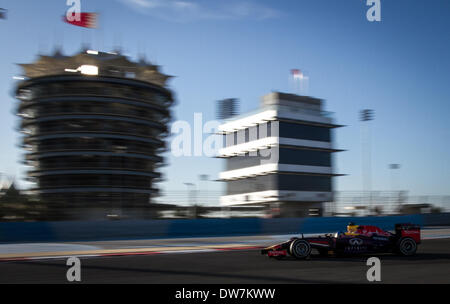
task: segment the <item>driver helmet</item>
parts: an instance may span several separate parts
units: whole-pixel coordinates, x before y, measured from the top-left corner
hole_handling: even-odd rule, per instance
[[[347,231],[347,232],[352,233],[356,233],[358,228],[358,225],[354,224],[356,223],[351,222],[349,224],[348,222]]]

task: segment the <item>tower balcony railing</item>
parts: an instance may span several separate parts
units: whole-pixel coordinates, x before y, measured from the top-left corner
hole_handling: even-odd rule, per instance
[[[156,161],[152,160],[144,161],[139,163],[127,161],[122,162],[104,162],[100,161],[96,162],[80,162],[68,161],[52,162],[44,165],[40,164],[36,166],[35,165],[33,170],[39,171],[46,170],[55,170],[63,168],[66,169],[85,169],[94,168],[111,169],[126,170],[149,171],[153,171],[155,168],[153,164]]]
[[[113,145],[107,145],[100,143],[92,143],[82,144],[74,143],[72,144],[64,144],[42,145],[28,145],[26,148],[29,153],[42,153],[56,151],[82,151],[86,150],[93,151],[108,151],[112,152],[116,151]],[[155,149],[158,147],[154,146],[148,147],[131,145],[126,148],[127,153],[141,153],[147,155],[154,155],[165,152],[165,144],[161,144],[161,149]]]
[[[143,125],[147,126],[151,128],[166,130],[167,128],[164,121],[150,117],[142,116],[144,117],[118,114],[100,113],[97,114],[69,112],[71,113],[66,113],[46,115],[47,117],[32,118],[22,119],[20,126],[22,129],[28,125],[38,123],[53,123],[59,126],[64,123],[82,124],[78,121],[83,121],[83,125],[101,125],[104,120],[117,124],[129,124],[135,128],[139,128]]]
[[[236,115],[224,120],[225,123],[229,121],[233,121],[238,119],[243,118],[263,112],[270,110],[294,112],[302,113],[304,114],[329,118],[333,118],[335,113],[334,112],[319,110],[315,110],[308,108],[300,106],[275,105],[270,105],[262,107],[237,115]]]
[[[53,115],[59,115],[76,114],[83,115],[87,114],[90,115],[94,114],[101,115],[116,115],[129,117],[144,118],[153,121],[161,122],[165,123],[169,121],[169,114],[165,115],[155,111],[144,110],[140,109],[131,110],[125,108],[115,109],[112,107],[83,107],[71,108],[64,104],[59,107],[55,106],[42,106],[37,110],[29,114],[22,115],[22,120],[31,120],[39,117]]]
[[[39,188],[67,188],[90,187],[102,187],[106,188],[119,187],[145,188],[143,189],[150,188],[150,181],[144,181],[128,180],[120,181],[122,180],[114,181],[99,182],[91,181],[85,181],[82,180],[78,181],[71,181],[70,183],[58,182],[56,181],[42,182],[39,184]]]
[[[99,126],[98,129],[90,128],[77,128],[73,127],[73,128],[62,126],[60,127],[50,127],[46,128],[34,129],[26,133],[28,136],[43,135],[79,132],[87,132],[102,133],[107,132],[126,134],[139,135],[146,137],[153,138],[158,138],[160,134],[165,132],[156,132],[152,129],[148,130],[136,128],[120,129],[107,128],[104,126]],[[124,130],[128,132],[125,133]]]
[[[39,92],[35,92],[30,96],[26,95],[25,97],[19,93],[16,97],[25,102],[32,102],[37,99],[61,97],[98,97],[121,98],[134,100],[166,107],[172,103],[171,99],[156,93],[149,92],[137,93],[133,90],[123,89],[107,88],[100,86],[97,88],[86,88],[81,86],[78,88],[63,87],[60,89],[55,89]]]

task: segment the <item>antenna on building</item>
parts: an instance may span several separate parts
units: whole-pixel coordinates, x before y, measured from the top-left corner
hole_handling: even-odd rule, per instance
[[[121,48],[122,43],[121,34],[119,33],[115,33],[114,38],[114,45],[113,50],[115,53],[120,54],[122,51],[122,46]]]
[[[146,64],[146,58],[145,49],[145,45],[143,48],[142,43],[142,41],[139,41],[138,44],[138,49],[137,54],[138,58],[138,62],[142,64]]]
[[[38,54],[40,55],[44,55],[46,51],[46,46],[47,48],[46,42],[42,37],[42,35],[39,36],[38,49]]]
[[[85,52],[90,49],[91,49],[90,44],[85,42],[83,42],[81,47],[81,51],[84,52]]]
[[[55,29],[54,34],[54,52],[53,56],[62,56],[62,52],[63,42],[61,32]]]
[[[87,32],[83,32],[82,35],[82,39],[81,50],[82,52],[86,52],[87,50],[91,49],[91,40],[89,36],[88,38],[89,33]]]
[[[142,59],[146,62],[144,63],[152,65],[153,60],[152,59],[148,60],[147,62],[147,48],[146,43],[144,43],[143,50],[143,57]],[[151,58],[151,56],[149,57]]]
[[[62,57],[63,55],[62,49],[61,46],[57,45],[55,45],[53,55],[53,57]]]
[[[101,18],[97,17],[97,23],[98,25],[94,34],[96,36],[95,40],[95,45],[97,49],[97,50],[104,51],[104,29],[102,22],[104,18],[105,20],[105,16],[103,11],[97,13],[97,16],[102,16]]]
[[[227,98],[229,99],[225,99],[217,101],[217,110],[216,115],[217,119],[222,120],[230,118],[233,116],[238,115],[239,105],[239,100],[235,98]]]

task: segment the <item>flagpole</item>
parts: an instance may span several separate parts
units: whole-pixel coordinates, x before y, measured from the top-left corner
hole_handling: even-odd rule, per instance
[[[95,30],[94,35],[96,38],[95,40],[96,48],[98,51],[103,51],[103,41],[102,36],[103,30],[102,21],[100,18],[100,11],[96,11],[97,16],[96,21],[96,26]],[[102,12],[102,16],[104,16],[103,14]]]

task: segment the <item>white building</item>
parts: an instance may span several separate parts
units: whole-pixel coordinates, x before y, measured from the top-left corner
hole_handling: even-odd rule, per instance
[[[265,204],[272,208],[276,208],[280,216],[306,216],[322,214],[322,203],[332,201],[333,186],[331,177],[339,175],[333,171],[332,153],[340,151],[333,148],[332,130],[340,125],[335,124],[330,112],[322,111],[323,101],[315,98],[276,92],[263,96],[261,103],[261,107],[256,111],[243,115],[235,116],[225,121],[219,128],[220,132],[224,135],[224,146],[219,152],[219,157],[226,159],[226,169],[220,173],[220,180],[226,182],[226,195],[221,197],[221,204],[225,206],[249,204]]]

